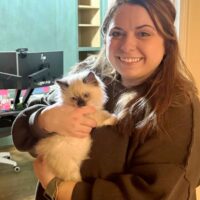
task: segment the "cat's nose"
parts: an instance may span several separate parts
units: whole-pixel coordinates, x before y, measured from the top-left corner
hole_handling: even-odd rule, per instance
[[[77,103],[78,107],[81,107],[86,105],[85,101],[82,99],[78,99]]]

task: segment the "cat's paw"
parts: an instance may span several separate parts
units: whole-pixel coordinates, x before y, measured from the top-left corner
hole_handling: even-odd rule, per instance
[[[110,117],[103,122],[103,125],[115,125],[116,124],[118,120],[116,115],[114,114],[113,113]]]
[[[79,172],[73,171],[75,172],[71,172],[70,176],[69,173],[67,176],[60,178],[63,179],[65,181],[73,181],[77,182],[78,181],[82,181],[82,180],[81,176]]]

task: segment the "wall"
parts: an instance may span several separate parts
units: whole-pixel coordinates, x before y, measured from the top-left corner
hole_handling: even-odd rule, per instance
[[[180,22],[180,44],[181,50],[183,57],[185,60],[194,77],[197,84],[198,89],[200,90],[200,66],[199,55],[200,49],[199,51],[200,43],[199,37],[200,35],[200,21],[199,23],[200,15],[200,11],[199,13],[200,7],[200,1],[198,0],[181,0],[181,10],[180,17],[181,15]],[[198,187],[197,190],[197,199],[200,200],[200,187]]]
[[[183,57],[192,73],[194,77],[197,84],[198,89],[200,89],[200,63],[199,59],[200,51],[199,49],[200,45],[200,38],[199,40],[200,32],[200,20],[199,22],[200,16],[200,11],[199,13],[200,7],[200,1],[198,0],[181,0],[181,4],[180,33],[180,44]]]
[[[76,28],[74,24],[76,24],[75,10],[77,9],[76,1],[62,0],[44,0],[40,1],[36,0],[12,0],[12,2],[7,0],[1,0],[0,3],[0,51],[14,51],[18,48],[28,48],[30,52],[43,51],[47,51],[64,50],[64,63],[66,68],[74,64],[75,60],[77,60],[75,53],[77,47],[74,41],[76,41]]]
[[[64,51],[64,69],[66,73],[70,66],[74,65],[77,60],[77,16],[76,12],[77,8],[77,1],[75,0],[6,0],[0,0],[0,51],[14,51],[18,48],[28,48],[30,52],[53,51],[60,50]],[[0,138],[0,147],[3,145],[9,145],[13,142],[11,136],[9,136],[4,138]]]

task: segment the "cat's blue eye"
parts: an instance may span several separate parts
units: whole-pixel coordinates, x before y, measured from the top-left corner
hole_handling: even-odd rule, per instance
[[[71,97],[72,100],[75,101],[78,99],[75,97]]]
[[[89,93],[85,93],[83,94],[84,98],[88,98],[89,97]]]

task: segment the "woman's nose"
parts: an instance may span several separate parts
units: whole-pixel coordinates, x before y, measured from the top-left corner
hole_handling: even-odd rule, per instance
[[[127,34],[124,38],[121,45],[121,50],[125,52],[126,53],[130,52],[135,50],[137,45],[137,41],[134,35],[132,34]]]

